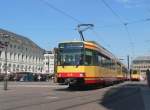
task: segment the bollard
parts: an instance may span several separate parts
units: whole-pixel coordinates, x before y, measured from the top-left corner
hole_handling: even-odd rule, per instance
[[[148,68],[146,72],[147,82],[148,86],[150,87],[150,72]]]

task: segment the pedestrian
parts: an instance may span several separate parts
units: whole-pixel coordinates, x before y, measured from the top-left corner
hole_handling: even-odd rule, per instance
[[[149,69],[146,70],[147,82],[147,83],[150,88],[150,73]]]

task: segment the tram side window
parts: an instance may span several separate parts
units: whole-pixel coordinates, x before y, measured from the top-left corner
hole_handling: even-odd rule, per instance
[[[101,65],[102,67],[109,68],[110,70],[111,66],[111,60],[107,58],[103,57],[102,57],[101,61]]]
[[[103,56],[101,59],[101,66],[104,67],[105,67],[106,60]]]
[[[105,65],[107,69],[108,67],[110,70],[111,66],[111,60],[110,59],[106,59]]]
[[[114,61],[110,61],[112,62],[111,65],[111,69],[115,70],[116,66]]]
[[[92,58],[93,54],[92,56],[92,51],[88,50],[86,50],[85,55],[85,65],[92,65]]]
[[[93,53],[93,65],[97,66],[98,64],[99,66],[99,61],[98,54],[95,50]]]
[[[124,67],[123,66],[122,71],[123,73],[127,73],[127,69]]]
[[[112,69],[113,69],[113,62],[110,58],[109,63],[109,68]]]
[[[117,64],[117,70],[120,71],[121,70],[121,66],[118,62]]]
[[[101,55],[98,55],[98,62],[99,66],[101,66],[102,60],[102,59]]]

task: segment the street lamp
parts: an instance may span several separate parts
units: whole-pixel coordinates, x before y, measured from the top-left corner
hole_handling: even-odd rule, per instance
[[[0,42],[0,48],[5,48],[5,69],[4,82],[4,90],[7,90],[8,86],[7,88],[8,84],[8,80],[7,71],[7,53],[8,41],[6,41],[6,40],[9,36],[7,35],[2,36],[5,38],[5,41],[6,42]]]
[[[5,42],[5,71],[4,84],[4,90],[7,90],[8,86],[7,88],[8,85],[8,81],[7,70],[7,52],[8,42]]]

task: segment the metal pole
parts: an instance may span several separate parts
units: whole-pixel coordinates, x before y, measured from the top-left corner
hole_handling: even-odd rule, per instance
[[[48,52],[48,75],[50,72],[49,68],[50,66],[50,57],[49,59],[50,55]]]
[[[7,70],[7,47],[8,45],[6,41],[5,43],[5,71],[4,84],[4,90],[8,90],[8,83]]]
[[[58,48],[54,48],[54,52],[53,50],[54,56],[54,81],[56,84],[57,80],[57,66],[58,58],[57,60],[58,55],[57,57],[58,53]]]
[[[127,57],[128,67],[128,71],[130,69],[129,64],[130,66],[129,61],[129,54]]]
[[[132,72],[130,68],[130,58],[128,54],[127,58],[127,62],[129,74],[130,79],[131,81],[131,72]]]
[[[148,68],[146,71],[147,83],[150,88],[150,72]]]

